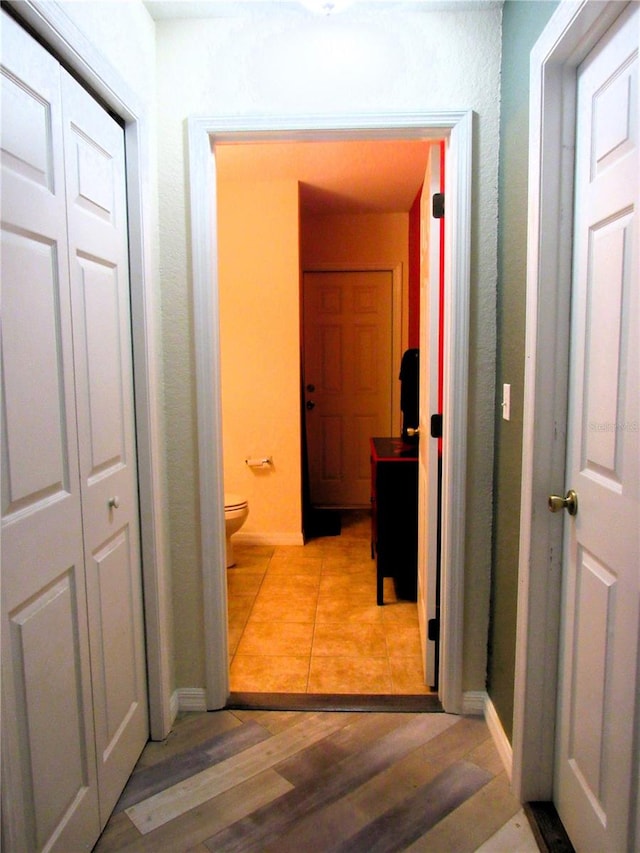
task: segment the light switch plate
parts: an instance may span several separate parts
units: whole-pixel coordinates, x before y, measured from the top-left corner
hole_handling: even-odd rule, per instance
[[[503,419],[510,420],[510,394],[511,388],[510,384],[503,384],[503,394],[502,409]]]

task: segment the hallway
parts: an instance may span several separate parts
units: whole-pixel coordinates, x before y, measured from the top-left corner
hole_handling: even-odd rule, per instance
[[[232,692],[332,694],[428,695],[432,691],[424,684],[416,603],[396,599],[392,578],[385,578],[385,606],[377,607],[375,561],[371,559],[369,511],[342,512],[342,534],[311,539],[304,547],[234,545],[236,565],[227,570],[229,625],[230,676]]]
[[[375,604],[375,562],[371,559],[369,513],[344,514],[341,535],[318,538],[303,548],[237,546],[237,564],[228,570],[232,698],[227,708],[218,712],[180,714],[167,741],[148,744],[93,853],[208,853],[312,850],[316,853],[391,853],[397,851],[441,853],[534,853],[539,849],[523,811],[511,793],[506,773],[484,719],[421,711],[434,696],[422,683],[416,603],[396,601],[391,579],[385,579],[385,606]],[[319,694],[334,694],[332,710],[259,710],[261,700],[268,707],[276,692],[279,707],[299,708]],[[319,707],[328,708],[331,696],[322,695]],[[376,698],[391,710],[374,710]],[[369,693],[358,708],[357,694]],[[348,704],[338,711],[341,694]]]

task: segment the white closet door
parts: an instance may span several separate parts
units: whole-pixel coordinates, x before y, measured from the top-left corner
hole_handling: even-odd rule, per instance
[[[8,850],[80,850],[99,830],[82,535],[81,495],[79,486],[59,80],[59,65],[2,12],[2,499],[2,708],[3,810]]]
[[[147,739],[148,727],[140,558],[137,479],[134,427],[124,148],[124,131],[75,80],[62,71],[62,84],[70,267],[78,420],[78,431],[91,659],[101,824],[107,820]]]

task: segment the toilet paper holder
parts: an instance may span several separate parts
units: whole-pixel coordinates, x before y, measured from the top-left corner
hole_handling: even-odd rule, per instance
[[[267,467],[273,465],[272,457],[260,457],[258,458],[248,458],[244,461],[248,467],[255,468],[262,468]]]

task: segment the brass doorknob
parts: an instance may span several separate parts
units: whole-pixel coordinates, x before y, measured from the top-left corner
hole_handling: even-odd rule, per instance
[[[419,427],[413,428],[409,427],[406,431],[408,436],[411,437],[418,435],[419,435],[420,428]]]
[[[548,506],[550,511],[556,513],[566,509],[571,516],[576,516],[578,509],[578,498],[576,493],[573,489],[569,490],[564,498],[557,495],[550,495],[548,499]]]

